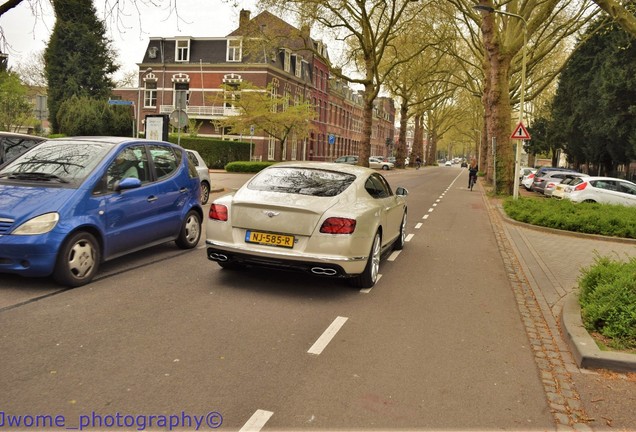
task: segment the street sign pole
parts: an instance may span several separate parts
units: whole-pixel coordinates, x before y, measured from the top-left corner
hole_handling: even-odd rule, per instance
[[[250,128],[250,161],[252,161],[253,154],[252,152],[253,138],[255,129],[254,125],[251,125]]]

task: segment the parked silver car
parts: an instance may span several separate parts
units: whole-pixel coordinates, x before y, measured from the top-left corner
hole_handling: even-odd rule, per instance
[[[576,171],[571,170],[548,168],[542,168],[535,173],[535,176],[531,188],[532,191],[544,194],[544,190],[549,181],[555,180],[559,182],[564,178],[566,174],[576,173]]]
[[[209,174],[209,170],[205,162],[201,156],[196,150],[186,149],[186,151],[190,160],[196,167],[197,172],[201,183],[201,204],[204,205],[208,203],[211,187],[211,182]]]

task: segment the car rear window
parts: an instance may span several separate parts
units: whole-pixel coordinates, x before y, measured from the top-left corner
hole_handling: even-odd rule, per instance
[[[331,197],[339,194],[349,187],[355,179],[355,175],[333,171],[316,169],[292,167],[275,167],[262,171],[248,183],[248,189],[252,190],[277,192],[324,197]]]

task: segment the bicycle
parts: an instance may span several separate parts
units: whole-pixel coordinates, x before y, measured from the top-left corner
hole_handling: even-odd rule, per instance
[[[477,179],[477,175],[475,174],[469,174],[469,189],[472,191]]]

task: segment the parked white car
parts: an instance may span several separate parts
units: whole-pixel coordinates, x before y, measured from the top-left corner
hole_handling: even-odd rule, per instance
[[[521,180],[521,184],[526,190],[530,191],[534,180],[535,175],[537,170],[533,169],[531,172],[526,175],[523,176]]]
[[[613,204],[632,206],[636,206],[636,184],[626,180],[609,177],[595,177],[582,177],[577,179],[565,188],[563,198],[579,203],[582,202],[591,202]]]
[[[582,177],[589,177],[587,174],[578,173],[574,174],[567,174],[563,180],[559,183],[555,185],[554,189],[551,193],[552,197],[561,199],[564,196],[566,188],[569,186],[579,178]],[[546,186],[546,190],[548,190],[548,186]]]

